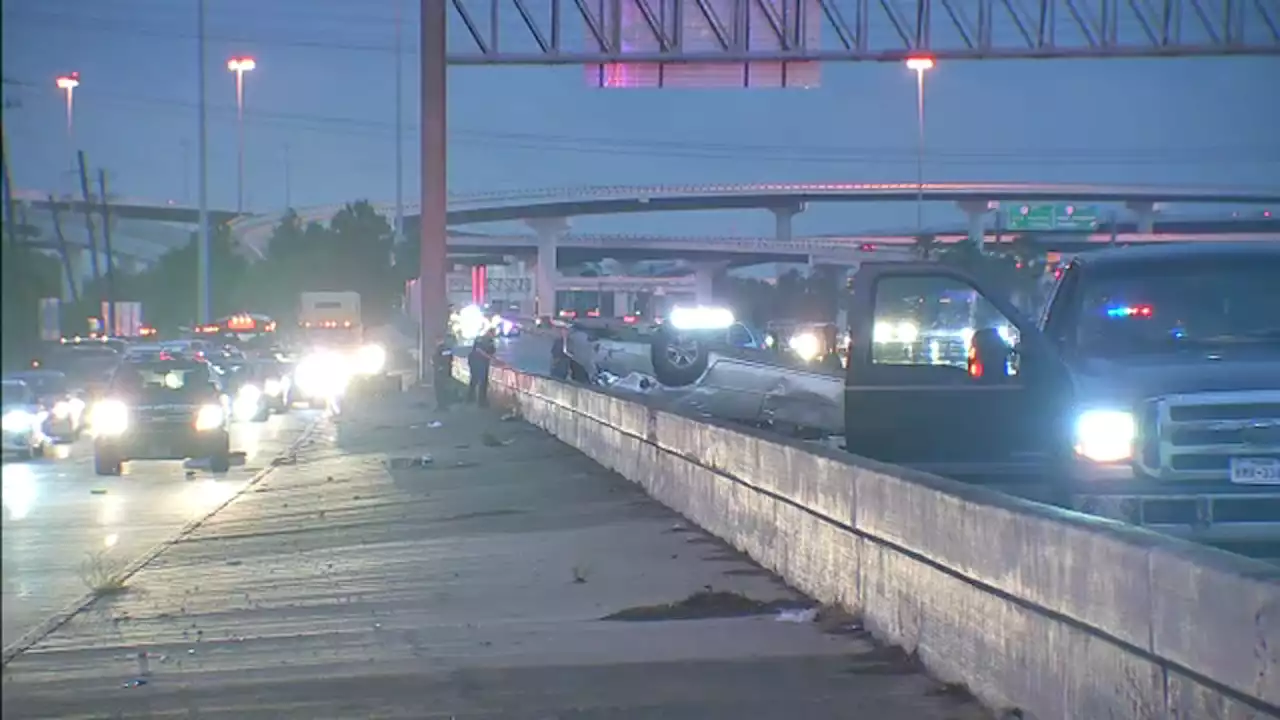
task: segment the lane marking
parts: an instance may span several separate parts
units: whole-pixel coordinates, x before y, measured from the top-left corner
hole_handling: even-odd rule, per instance
[[[278,466],[274,461],[296,454],[326,420],[326,416],[322,415],[307,424],[296,438],[225,501],[187,523],[168,539],[160,542],[128,564],[121,572],[115,575],[112,579],[123,584],[171,547],[189,536],[211,518],[273,472]],[[88,609],[99,599],[100,594],[91,590],[80,598],[44,621],[4,648],[0,668],[6,667],[9,663],[56,631],[76,616]]]

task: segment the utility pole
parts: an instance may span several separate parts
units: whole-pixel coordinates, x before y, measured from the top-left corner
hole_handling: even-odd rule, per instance
[[[117,330],[116,319],[116,304],[113,251],[110,226],[109,208],[107,198],[105,169],[98,169],[98,184],[101,214],[103,225],[103,233],[106,269],[106,289],[107,311],[104,320],[106,324],[106,334],[115,335]]]
[[[66,277],[70,299],[74,305],[78,305],[80,298],[75,268],[71,260],[69,246],[61,226],[58,201],[52,193],[49,197],[49,205],[51,212],[54,232],[58,245],[58,250]]]
[[[5,218],[5,227],[9,237],[9,241],[14,248],[18,245],[18,241],[14,201],[12,193],[12,183],[8,160],[7,135],[4,131],[3,125],[0,121],[0,169],[2,171],[3,195]]]
[[[207,121],[205,23],[205,0],[197,0],[198,94],[198,145],[197,152],[198,180],[197,185],[198,205],[197,323],[206,324],[210,321],[210,277],[209,222],[207,202]]]
[[[446,39],[447,35],[447,9],[445,0],[420,0],[421,15],[420,30],[421,76],[421,200],[419,289],[421,309],[419,371],[419,381],[425,385],[431,376],[430,359],[435,343],[443,337],[447,318],[446,258],[447,216],[447,137],[446,133],[447,67]]]
[[[79,170],[79,178],[82,195],[84,215],[87,233],[87,244],[90,254],[92,277],[96,287],[101,282],[101,272],[97,248],[96,233],[91,212],[92,205],[85,156],[84,151],[77,151],[77,155]]]

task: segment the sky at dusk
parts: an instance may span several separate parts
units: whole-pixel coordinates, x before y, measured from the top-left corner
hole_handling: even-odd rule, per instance
[[[829,64],[823,68],[821,88],[805,90],[601,90],[590,87],[578,67],[455,67],[449,72],[450,187],[455,192],[593,185],[814,181],[914,181],[916,170],[915,74],[898,64]],[[1160,184],[1280,189],[1280,58],[944,62],[926,76],[927,181],[1022,181]],[[247,78],[247,206],[262,213],[284,207],[287,160],[294,206],[329,204],[360,198],[394,201],[395,0],[207,0],[210,204],[234,208],[236,131],[234,77],[224,66],[231,55],[253,55],[259,66]],[[82,84],[75,94],[74,140],[95,167],[108,168],[114,192],[131,197],[195,203],[197,77],[194,0],[3,0],[3,61],[6,96],[22,104],[4,112],[15,187],[48,191],[69,189],[71,154],[56,75],[79,70]],[[772,218],[762,210],[593,218],[574,227],[615,232],[760,234],[772,231]],[[796,219],[796,234],[907,227],[914,219],[914,208],[904,204],[822,206]],[[418,193],[417,1],[405,1],[404,141],[406,197]],[[930,207],[930,222],[960,224],[957,210]],[[466,42],[454,15],[451,43]]]

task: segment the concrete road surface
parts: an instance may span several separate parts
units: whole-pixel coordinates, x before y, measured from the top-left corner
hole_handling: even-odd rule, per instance
[[[278,467],[131,578],[126,591],[103,599],[4,668],[3,718],[197,717],[210,720],[394,718],[472,720],[976,720],[990,715],[961,693],[921,674],[910,657],[875,644],[854,619],[836,614],[782,614],[783,607],[803,608],[811,604],[730,548],[689,525],[632,485],[537,428],[472,407],[434,416],[427,399],[408,396],[363,419],[352,413],[322,427],[300,450],[297,464]]]
[[[189,477],[182,461],[147,461],[127,463],[123,477],[99,477],[94,474],[90,439],[56,448],[55,457],[29,462],[3,464],[3,568],[3,643],[6,648],[53,615],[87,594],[89,587],[174,535],[182,526],[222,504],[293,441],[317,412],[300,410],[259,423],[233,424],[233,451],[244,451],[246,462],[219,476],[199,468]]]

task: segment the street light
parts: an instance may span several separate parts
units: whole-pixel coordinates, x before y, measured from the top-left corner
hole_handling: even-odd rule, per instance
[[[80,84],[78,72],[73,72],[67,75],[59,76],[56,79],[56,87],[65,91],[66,113],[66,118],[68,138],[71,138],[73,134],[73,123],[74,91]]]
[[[256,61],[250,57],[232,57],[227,64],[228,70],[236,74],[236,95],[238,126],[237,186],[237,212],[243,212],[244,182],[244,155],[245,151],[244,132],[244,73],[256,69]]]
[[[923,170],[925,145],[924,86],[924,73],[935,67],[935,61],[929,57],[910,57],[906,62],[908,69],[915,71],[917,78],[917,103],[918,137],[917,160],[917,182],[918,186],[917,207],[917,231],[923,234],[924,230],[923,215],[923,178]]]

